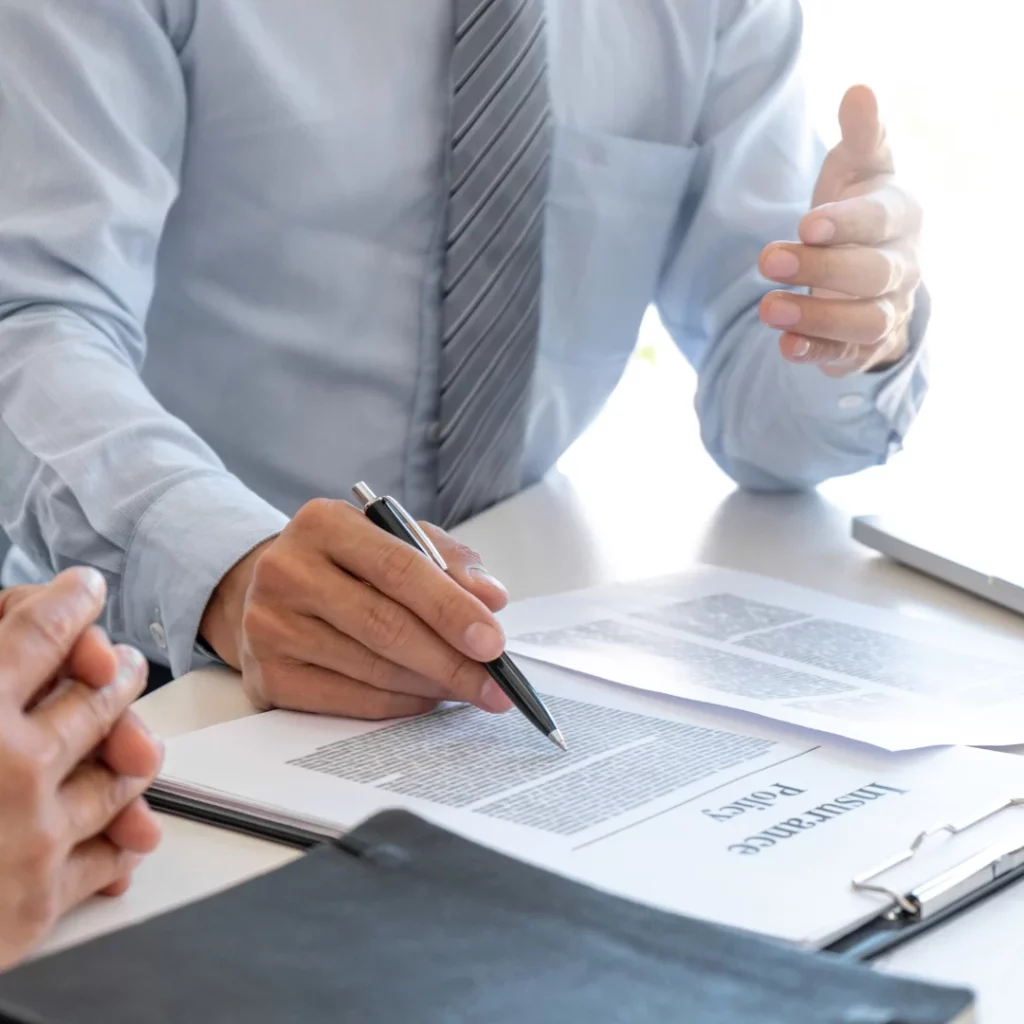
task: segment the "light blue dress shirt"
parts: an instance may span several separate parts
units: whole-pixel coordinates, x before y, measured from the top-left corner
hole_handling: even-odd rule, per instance
[[[452,1],[442,0],[0,0],[0,523],[16,545],[6,564],[5,583],[38,580],[74,563],[97,566],[110,583],[108,630],[182,672],[199,663],[196,629],[207,599],[228,568],[314,496],[347,496],[352,482],[364,478],[429,519],[435,506],[441,252]],[[551,75],[557,127],[546,226],[543,322],[527,448],[527,479],[537,479],[597,415],[622,373],[651,302],[699,377],[697,404],[706,448],[736,482],[754,488],[804,487],[881,462],[900,444],[924,392],[920,347],[891,371],[839,381],[784,361],[756,310],[767,287],[755,265],[765,242],[794,237],[823,157],[807,121],[797,64],[802,28],[798,0],[549,0]]]

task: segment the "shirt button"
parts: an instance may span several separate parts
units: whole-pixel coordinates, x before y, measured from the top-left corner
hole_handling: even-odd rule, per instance
[[[851,410],[859,408],[863,405],[865,400],[863,396],[859,394],[847,394],[840,397],[838,401],[839,408],[843,410]]]
[[[149,628],[150,635],[158,647],[162,650],[166,650],[167,646],[166,634],[162,625],[158,622],[153,622]]]

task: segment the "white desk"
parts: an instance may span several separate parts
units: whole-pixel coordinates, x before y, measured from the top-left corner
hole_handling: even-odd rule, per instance
[[[573,484],[559,475],[455,532],[484,555],[489,569],[508,586],[514,598],[675,571],[701,561],[758,572],[938,622],[969,622],[995,634],[1024,637],[1024,620],[872,556],[849,539],[849,513],[872,510],[880,488],[900,487],[901,476],[871,475],[827,487],[831,502],[816,496],[754,496],[737,493],[697,450],[691,412],[676,401],[645,418],[632,409],[628,434],[612,414],[586,442],[601,450],[601,473],[574,473]],[[285,848],[165,817],[163,846],[139,869],[133,889],[121,900],[96,900],[64,921],[46,948],[51,949],[127,924],[225,887],[283,863],[296,855]],[[968,983],[982,994],[982,1024],[1018,1024],[1024,1015],[1024,974],[1018,964],[1015,921],[1024,922],[1024,886],[1019,886],[956,923],[892,956],[893,967],[939,980]],[[139,710],[149,725],[165,738],[252,712],[233,677],[226,673],[204,673],[185,678],[139,702]],[[677,509],[671,531],[644,529],[642,515],[654,499]],[[652,448],[652,437],[682,438],[684,451]],[[669,460],[681,470],[666,481],[664,469]],[[608,482],[627,479],[636,493]]]

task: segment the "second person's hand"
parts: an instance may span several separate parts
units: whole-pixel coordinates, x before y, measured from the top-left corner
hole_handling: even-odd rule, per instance
[[[895,179],[893,158],[879,114],[877,100],[871,89],[859,85],[848,90],[840,108],[841,142],[829,153],[816,186],[811,209],[799,225],[800,241],[773,243],[763,251],[759,264],[765,277],[784,285],[809,287],[809,292],[772,291],[760,305],[764,323],[783,332],[778,342],[782,353],[790,362],[816,364],[826,376],[841,377],[870,370],[880,370],[895,364],[907,353],[910,321],[921,276],[920,260],[921,206]]]
[[[43,681],[30,700],[31,706],[37,706],[51,696],[62,681],[72,680],[98,691],[112,684],[121,666],[121,658],[104,631],[92,623],[101,613],[107,595],[103,577],[92,569],[74,569],[62,574],[49,584],[17,586],[0,592],[0,621],[10,620],[16,609],[21,608],[25,614],[32,614],[26,606],[31,602],[49,607],[57,594],[64,593],[67,601],[76,590],[91,603],[87,615],[88,624],[77,637],[67,637],[67,656],[59,668]],[[134,778],[151,778],[162,760],[163,750],[161,742],[153,736],[134,712],[126,708],[115,722],[97,752],[99,759],[118,775]],[[130,803],[111,824],[106,833],[108,839],[127,853],[146,854],[158,844],[161,832],[158,820],[141,796]],[[124,876],[104,890],[105,895],[121,895],[130,885],[130,876]]]
[[[202,636],[221,658],[242,671],[245,690],[255,705],[379,720],[424,713],[442,700],[465,701],[499,714],[512,706],[481,664],[501,656],[506,639],[493,613],[508,601],[503,588],[482,570],[479,557],[435,527],[423,523],[451,570],[446,575],[423,554],[375,526],[347,502],[318,499],[303,507],[282,534],[258,548],[234,567],[216,589],[200,625]]]
[[[61,914],[97,892],[123,889],[139,859],[157,843],[158,832],[143,843],[124,842],[125,816],[138,801],[159,768],[159,757],[150,757],[144,771],[118,772],[94,757],[145,685],[145,660],[130,647],[113,650],[116,671],[109,683],[96,687],[62,675],[81,636],[95,619],[103,603],[102,580],[73,570],[6,610],[0,624],[0,842],[0,968],[9,965],[34,946]]]

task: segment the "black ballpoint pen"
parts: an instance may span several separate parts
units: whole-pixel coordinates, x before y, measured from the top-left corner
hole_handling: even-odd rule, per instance
[[[367,517],[376,525],[397,538],[417,548],[444,571],[448,572],[448,566],[434,545],[417,523],[394,498],[387,496],[378,497],[365,483],[361,482],[353,486],[353,491]],[[539,696],[525,677],[508,655],[503,653],[499,658],[484,665],[494,681],[528,720],[562,750],[568,749],[561,731]]]

